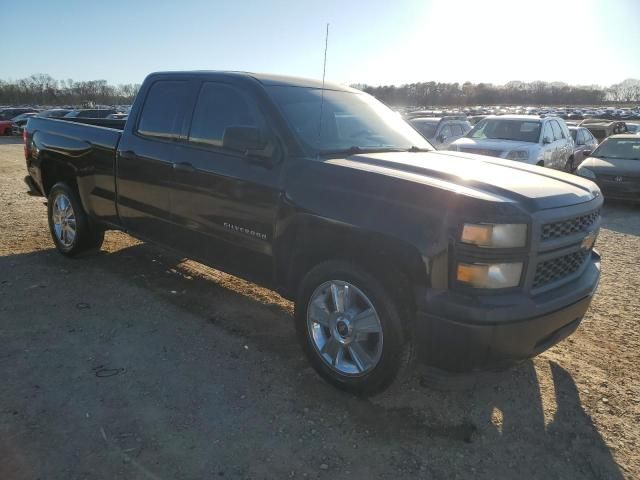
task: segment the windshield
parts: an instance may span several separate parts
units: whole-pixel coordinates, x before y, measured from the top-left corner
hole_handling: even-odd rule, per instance
[[[431,145],[396,113],[368,94],[329,90],[324,90],[324,101],[322,102],[322,90],[314,88],[279,86],[269,86],[267,90],[281,110],[289,124],[300,140],[315,153],[329,153],[359,149],[364,150],[408,149],[412,147],[432,150]],[[320,122],[321,102],[322,104],[322,122]]]
[[[474,139],[497,139],[536,143],[539,141],[541,125],[540,121],[492,118],[481,120],[466,136]]]
[[[437,131],[438,121],[413,120],[409,122],[426,138],[431,138],[435,137],[436,131]]]
[[[612,139],[610,138],[603,143],[593,152],[592,157],[598,157],[623,159],[640,160],[640,139]]]

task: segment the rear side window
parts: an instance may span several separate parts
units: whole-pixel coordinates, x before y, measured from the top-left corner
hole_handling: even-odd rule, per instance
[[[589,139],[588,135],[586,131],[582,129],[581,129],[579,130],[578,131],[578,136],[577,143],[580,144],[584,144],[588,143]]]
[[[256,127],[264,132],[266,123],[254,102],[250,101],[244,94],[234,87],[227,84],[211,82],[207,82],[202,85],[194,113],[189,134],[189,141],[194,143],[222,147],[224,134],[227,127],[247,126]]]
[[[551,141],[554,141],[554,134],[549,121],[544,126],[543,134],[543,138],[547,138]]]
[[[553,120],[550,122],[554,135],[554,139],[557,140],[561,140],[565,138],[561,128],[558,123],[557,121]]]
[[[161,138],[174,139],[179,138],[182,131],[188,96],[188,85],[186,81],[157,81],[151,86],[144,103],[137,132],[143,135]]]

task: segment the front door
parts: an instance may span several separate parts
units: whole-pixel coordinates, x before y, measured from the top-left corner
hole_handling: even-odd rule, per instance
[[[273,230],[280,191],[279,184],[280,165],[271,159],[252,157],[241,151],[236,151],[225,146],[223,141],[227,127],[257,127],[265,138],[272,137],[266,118],[253,94],[231,83],[207,81],[201,84],[187,141],[177,146],[171,191],[172,221],[181,231],[181,249],[187,249],[199,257],[216,263],[219,259],[211,240],[223,240],[228,243],[271,256],[272,250]]]

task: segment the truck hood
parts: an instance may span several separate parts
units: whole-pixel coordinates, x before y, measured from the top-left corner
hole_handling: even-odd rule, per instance
[[[590,201],[600,194],[598,188],[593,182],[574,175],[522,163],[478,155],[448,151],[414,152],[391,152],[353,155],[345,158],[327,160],[327,163],[404,179],[445,189],[459,194],[473,196],[492,201],[504,201],[522,204],[527,210],[532,211],[561,207]]]
[[[629,175],[640,176],[640,160],[618,159],[589,157],[580,165],[592,170],[595,174],[614,175]]]

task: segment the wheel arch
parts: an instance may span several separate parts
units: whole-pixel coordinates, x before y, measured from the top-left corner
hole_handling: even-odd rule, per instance
[[[355,263],[371,273],[384,276],[385,282],[392,278],[403,285],[397,285],[398,289],[408,293],[412,291],[412,284],[427,284],[427,269],[419,250],[403,240],[376,232],[364,231],[352,226],[336,224],[316,219],[307,219],[289,227],[278,240],[275,249],[276,266],[275,264],[276,282],[285,297],[294,299],[303,276],[313,267],[324,261],[335,259]]]

